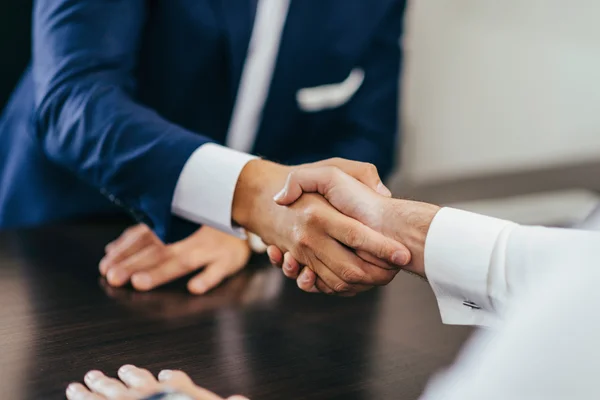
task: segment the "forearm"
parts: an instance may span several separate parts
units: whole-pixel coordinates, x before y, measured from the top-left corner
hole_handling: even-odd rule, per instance
[[[443,320],[447,323],[487,325],[494,324],[503,317],[515,297],[526,294],[541,283],[559,266],[568,266],[571,273],[578,273],[577,268],[582,265],[587,266],[594,257],[600,240],[600,234],[580,231],[541,227],[521,226],[512,222],[449,208],[442,209],[433,217],[427,207],[416,202],[411,206],[403,205],[390,220],[399,216],[407,225],[400,224],[400,229],[405,232],[396,236],[399,240],[403,240],[413,252],[414,272],[427,277],[437,298]]]
[[[50,97],[43,99],[39,108],[41,145],[48,158],[69,170],[91,186],[95,187],[113,201],[125,208],[145,222],[156,227],[159,235],[165,238],[168,234],[171,215],[171,204],[176,184],[183,167],[190,156],[198,147],[207,142],[206,138],[184,130],[165,121],[154,112],[132,102],[122,90],[100,83],[91,84],[79,81],[65,84]],[[156,161],[160,159],[160,172],[156,168]]]
[[[424,277],[425,277],[425,248],[427,236],[432,222],[440,209],[438,206],[426,203],[394,199],[389,199],[383,209],[384,209],[382,221],[382,233],[404,244],[411,251],[411,264],[404,269]]]
[[[209,139],[184,129],[164,119],[156,112],[137,102],[135,96],[137,89],[134,75],[146,14],[146,3],[142,1],[113,1],[109,2],[57,0],[52,2],[40,1],[35,3],[33,38],[33,73],[35,78],[37,127],[40,146],[49,159],[65,168],[91,186],[96,188],[112,202],[122,207],[140,221],[152,225],[164,240],[171,230],[172,220],[171,211],[173,194],[182,169],[192,153]]]
[[[233,222],[252,232],[253,232],[266,239],[262,236],[269,230],[264,227],[272,213],[271,212],[274,206],[273,197],[281,188],[291,168],[264,160],[257,159],[248,162],[242,170],[238,179],[235,190],[232,207],[232,218]]]
[[[453,324],[478,324],[488,325],[494,323],[499,317],[506,304],[507,294],[506,264],[508,239],[516,224],[510,222],[452,209],[443,209],[429,204],[400,200],[389,200],[390,204],[383,218],[385,234],[405,244],[412,252],[412,261],[408,270],[427,278],[436,296],[443,322]]]

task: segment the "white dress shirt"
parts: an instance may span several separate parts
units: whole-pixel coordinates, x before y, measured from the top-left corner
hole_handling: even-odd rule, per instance
[[[208,225],[239,237],[244,237],[244,231],[232,224],[231,213],[234,193],[238,178],[245,165],[255,157],[249,154],[252,149],[260,123],[263,109],[266,101],[276,62],[283,30],[288,13],[290,0],[259,0],[248,52],[236,98],[227,139],[227,147],[214,144],[206,144],[198,148],[187,161],[177,182],[172,203],[172,212],[176,215],[196,223]]]
[[[600,368],[600,292],[597,288],[600,281],[600,233],[573,230],[522,226],[509,222],[452,209],[444,208],[435,217],[426,240],[425,255],[425,269],[437,299],[444,323],[494,325],[495,331],[480,331],[465,349],[455,365],[430,385],[423,398],[428,400],[447,399],[600,399],[600,388],[596,376]]]

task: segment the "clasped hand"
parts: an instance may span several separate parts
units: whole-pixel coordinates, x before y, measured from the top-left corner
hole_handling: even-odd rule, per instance
[[[284,188],[273,198],[278,205],[289,207],[308,193],[318,193],[340,212],[387,236],[405,244],[411,253],[410,263],[401,264],[405,270],[424,277],[424,250],[427,233],[435,215],[440,208],[431,204],[405,200],[397,200],[378,194],[356,179],[335,166],[310,166],[290,172]],[[269,246],[268,253],[272,264],[282,268],[285,275],[289,278],[297,280],[298,286],[308,292],[324,292],[320,277],[311,267],[305,267],[289,252],[284,253],[278,246]],[[360,250],[356,253],[366,261],[384,268],[388,267],[384,261]]]

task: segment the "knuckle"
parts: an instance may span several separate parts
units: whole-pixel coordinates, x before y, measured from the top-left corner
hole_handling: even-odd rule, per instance
[[[189,260],[180,260],[182,259],[178,260],[174,269],[175,269],[184,273],[188,273],[196,271],[199,268],[197,264],[192,262]]]
[[[141,232],[151,232],[151,231],[148,225],[144,224],[139,224],[138,227]]]
[[[378,259],[382,260],[390,258],[387,256],[391,253],[386,246],[378,246],[374,249],[375,251],[375,255]]]
[[[351,288],[350,284],[349,284],[345,282],[340,282],[336,284],[335,284],[333,288],[333,291],[336,293],[344,293],[349,292]]]
[[[171,255],[170,250],[167,248],[159,246],[152,246],[148,248],[148,251],[146,255],[146,259],[153,259],[157,261],[155,262],[159,262],[168,259]]]
[[[364,281],[366,277],[366,273],[358,268],[348,267],[345,268],[341,270],[341,277],[345,282],[350,283],[360,283]]]
[[[319,208],[312,205],[308,205],[303,211],[303,219],[305,223],[309,226],[320,222],[321,218],[321,214],[320,213]]]
[[[294,242],[294,246],[295,248],[304,249],[309,248],[311,244],[311,240],[310,236],[306,230],[305,229],[297,228],[298,229],[294,229],[293,236]]]
[[[152,231],[148,230],[145,230],[139,233],[139,237],[145,241],[151,243],[154,236]]]
[[[367,172],[372,175],[377,175],[378,177],[378,170],[376,166],[374,164],[370,163],[365,163],[364,162],[363,167],[365,170]]]
[[[365,244],[366,239],[364,235],[355,227],[351,227],[347,229],[345,237],[346,241],[346,245],[350,247],[355,249],[360,248]]]
[[[128,233],[133,234],[139,235],[144,234],[149,230],[146,224],[139,224],[137,225],[136,225],[127,229],[126,232],[130,232]]]

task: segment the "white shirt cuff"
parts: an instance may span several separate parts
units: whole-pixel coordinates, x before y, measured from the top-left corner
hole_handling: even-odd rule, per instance
[[[499,320],[490,293],[499,291],[496,286],[506,284],[502,274],[504,252],[497,252],[499,238],[508,236],[501,233],[517,225],[511,222],[449,208],[442,208],[433,220],[427,236],[425,248],[425,273],[437,299],[443,323],[447,324],[466,325],[493,325]],[[501,261],[497,268],[492,269],[494,261]]]
[[[202,225],[207,225],[238,237],[245,238],[245,233],[243,229],[234,225],[231,217],[233,198],[239,176],[245,165],[257,157],[212,143],[208,143],[201,146],[193,153],[185,164],[177,183],[172,203],[172,212],[177,216]]]

